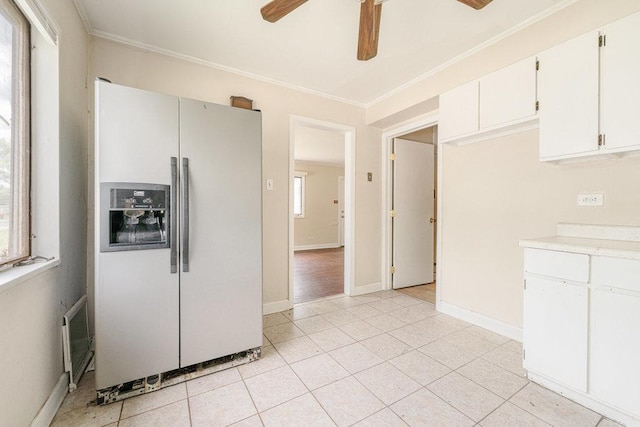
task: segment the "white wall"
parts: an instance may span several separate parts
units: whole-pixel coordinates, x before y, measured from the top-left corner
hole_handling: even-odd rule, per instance
[[[263,193],[264,264],[264,301],[267,305],[288,300],[288,240],[289,142],[290,114],[356,127],[356,175],[355,179],[356,207],[355,281],[357,286],[380,282],[380,232],[380,184],[367,182],[366,173],[370,171],[379,176],[381,131],[364,126],[365,111],[361,108],[215,69],[94,37],[91,44],[90,67],[90,81],[100,75],[115,83],[228,105],[230,95],[245,96],[254,100],[254,108],[261,109],[263,116],[263,178],[273,178],[274,189]]]
[[[556,223],[565,222],[597,224],[640,225],[640,158],[594,161],[587,163],[557,166],[538,161],[538,130],[461,147],[442,145],[442,215],[439,219],[442,225],[442,297],[443,301],[518,327],[522,326],[523,276],[523,249],[518,246],[518,239],[556,235]],[[605,205],[601,207],[576,207],[577,195],[583,192],[605,192]]]
[[[61,265],[36,277],[16,285],[0,295],[0,376],[2,383],[0,390],[0,426],[24,426],[30,423],[46,400],[63,372],[61,325],[63,315],[86,291],[86,216],[87,160],[86,156],[87,130],[87,92],[85,88],[88,38],[71,0],[44,0],[44,4],[59,27],[59,80],[60,86],[59,119],[60,249]],[[35,140],[34,147],[41,141]],[[55,211],[55,204],[49,208]],[[53,220],[59,216],[54,214]]]
[[[338,205],[334,204],[334,200],[338,200],[338,177],[344,176],[344,168],[340,166],[332,166],[303,162],[296,162],[295,170],[307,172],[306,178],[305,213],[305,218],[294,218],[294,245],[296,249],[301,247],[318,245],[323,246],[332,245],[336,247],[340,245],[339,238],[339,212]]]
[[[517,239],[554,235],[557,222],[571,222],[640,225],[640,159],[630,159],[615,161],[609,160],[570,166],[555,166],[539,163],[537,159],[538,131],[461,147],[444,146],[442,169],[442,216],[437,219],[442,224],[441,273],[440,285],[442,301],[517,327],[522,325],[522,283],[523,253]],[[402,121],[414,121],[428,110],[435,108],[432,100],[445,91],[603,25],[640,10],[640,3],[636,0],[579,0],[561,11],[538,22],[398,92],[367,109],[367,122],[391,129]],[[575,207],[576,196],[581,191],[605,191],[605,207],[588,209]]]

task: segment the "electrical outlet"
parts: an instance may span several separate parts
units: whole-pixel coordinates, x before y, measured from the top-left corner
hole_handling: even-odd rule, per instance
[[[592,193],[586,194],[579,194],[577,198],[577,206],[604,206],[604,193]]]

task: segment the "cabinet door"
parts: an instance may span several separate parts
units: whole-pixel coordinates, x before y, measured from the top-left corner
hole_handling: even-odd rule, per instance
[[[446,141],[456,137],[466,135],[478,131],[479,127],[479,119],[478,115],[479,103],[479,88],[478,81],[473,81],[442,94],[439,100],[439,111],[440,115],[439,130],[439,137],[441,141]]]
[[[526,281],[526,288],[524,294],[524,308],[523,339],[525,351],[524,367],[529,370],[582,392],[586,392],[587,376],[588,289],[584,286],[572,285],[549,279],[528,277]]]
[[[593,312],[591,336],[590,367],[590,391],[596,398],[628,412],[636,416],[640,416],[640,366],[638,362],[640,353],[640,333],[637,328],[640,323],[640,296],[628,295],[597,289],[593,291]]]
[[[539,119],[540,123],[540,160],[574,156],[598,150],[599,120],[599,59],[598,32],[594,31],[559,45],[540,54],[539,59],[540,65],[538,73],[538,99],[540,103]]]
[[[640,97],[640,51],[637,47],[640,43],[640,12],[613,23],[604,29],[605,45],[601,52],[602,57],[601,68],[601,131],[606,137],[606,149],[616,149],[640,144],[640,105],[638,101]]]
[[[535,106],[536,98],[536,69],[535,64],[536,58],[532,57],[511,65],[486,76],[480,79],[480,108],[480,129],[493,127],[535,116],[536,112]]]

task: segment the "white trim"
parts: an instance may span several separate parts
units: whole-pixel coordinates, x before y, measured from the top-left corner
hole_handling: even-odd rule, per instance
[[[391,289],[391,274],[389,268],[391,265],[392,256],[391,243],[392,236],[391,231],[391,219],[388,213],[391,209],[392,197],[391,166],[391,162],[389,156],[391,152],[391,144],[393,139],[422,129],[438,125],[438,115],[434,114],[382,133],[382,181],[383,185],[382,210],[382,264],[381,269],[382,289],[387,290]],[[436,167],[438,171],[438,178],[437,193],[438,207],[436,227],[436,307],[438,307],[440,283],[441,248],[442,232],[440,224],[441,212],[441,186],[440,147],[438,147],[438,163]]]
[[[293,300],[294,282],[293,272],[294,262],[294,227],[293,204],[293,190],[292,185],[295,169],[295,139],[296,129],[300,126],[308,127],[333,132],[338,132],[344,135],[345,147],[345,164],[344,168],[345,184],[345,205],[344,274],[344,295],[351,295],[355,288],[355,162],[356,132],[355,127],[290,114],[289,181],[289,203],[288,207],[289,223],[289,299]]]
[[[28,280],[49,270],[61,264],[59,259],[54,259],[54,260],[43,262],[37,262],[33,264],[25,266],[16,266],[0,272],[0,294],[10,289],[18,284]]]
[[[352,296],[355,296],[367,294],[383,290],[382,282],[375,282],[377,283],[373,283],[365,285],[361,285],[357,286],[353,289]]]
[[[529,380],[557,393],[590,409],[612,420],[627,426],[640,426],[640,419],[634,417],[602,402],[598,401],[591,397],[583,393],[573,390],[550,379],[542,375],[529,371],[527,375]]]
[[[68,377],[65,371],[60,377],[50,394],[48,398],[36,416],[31,423],[31,427],[46,427],[50,425],[62,403],[68,391]]]
[[[342,246],[338,243],[329,243],[325,244],[303,245],[296,246],[294,247],[294,251],[304,251],[308,250],[325,249],[332,249],[339,248]]]
[[[522,343],[522,329],[517,327],[481,314],[476,312],[471,311],[464,308],[441,301],[440,302],[438,311],[465,321],[489,330]]]
[[[398,93],[403,91],[418,83],[459,62],[497,43],[563,9],[578,1],[579,0],[563,0],[553,6],[507,30],[487,40],[443,63],[415,78],[403,84],[381,96],[365,104],[365,108],[369,108],[374,105],[387,99]]]
[[[325,93],[320,91],[299,86],[279,80],[244,71],[239,69],[227,66],[210,61],[177,52],[112,34],[98,30],[92,29],[88,33],[96,37],[133,47],[139,49],[171,57],[188,62],[231,73],[248,78],[305,93],[317,96],[334,101],[363,108],[367,107],[364,103]]]
[[[291,309],[293,307],[293,303],[288,299],[269,303],[263,303],[263,315],[274,314],[272,313],[277,313]]]
[[[40,0],[14,0],[15,2],[25,15],[30,22],[38,31],[47,42],[55,46],[57,45],[58,35],[57,26],[54,21],[50,19],[46,9],[42,4]]]

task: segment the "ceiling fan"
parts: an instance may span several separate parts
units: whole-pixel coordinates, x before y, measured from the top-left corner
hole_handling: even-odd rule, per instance
[[[382,3],[388,0],[356,0],[361,2],[360,17],[357,59],[363,61],[369,60],[377,55],[379,31],[382,7]],[[261,12],[262,16],[266,21],[274,23],[288,14],[306,2],[308,0],[273,0],[261,8]],[[493,0],[457,0],[460,2],[477,10],[481,9]]]

